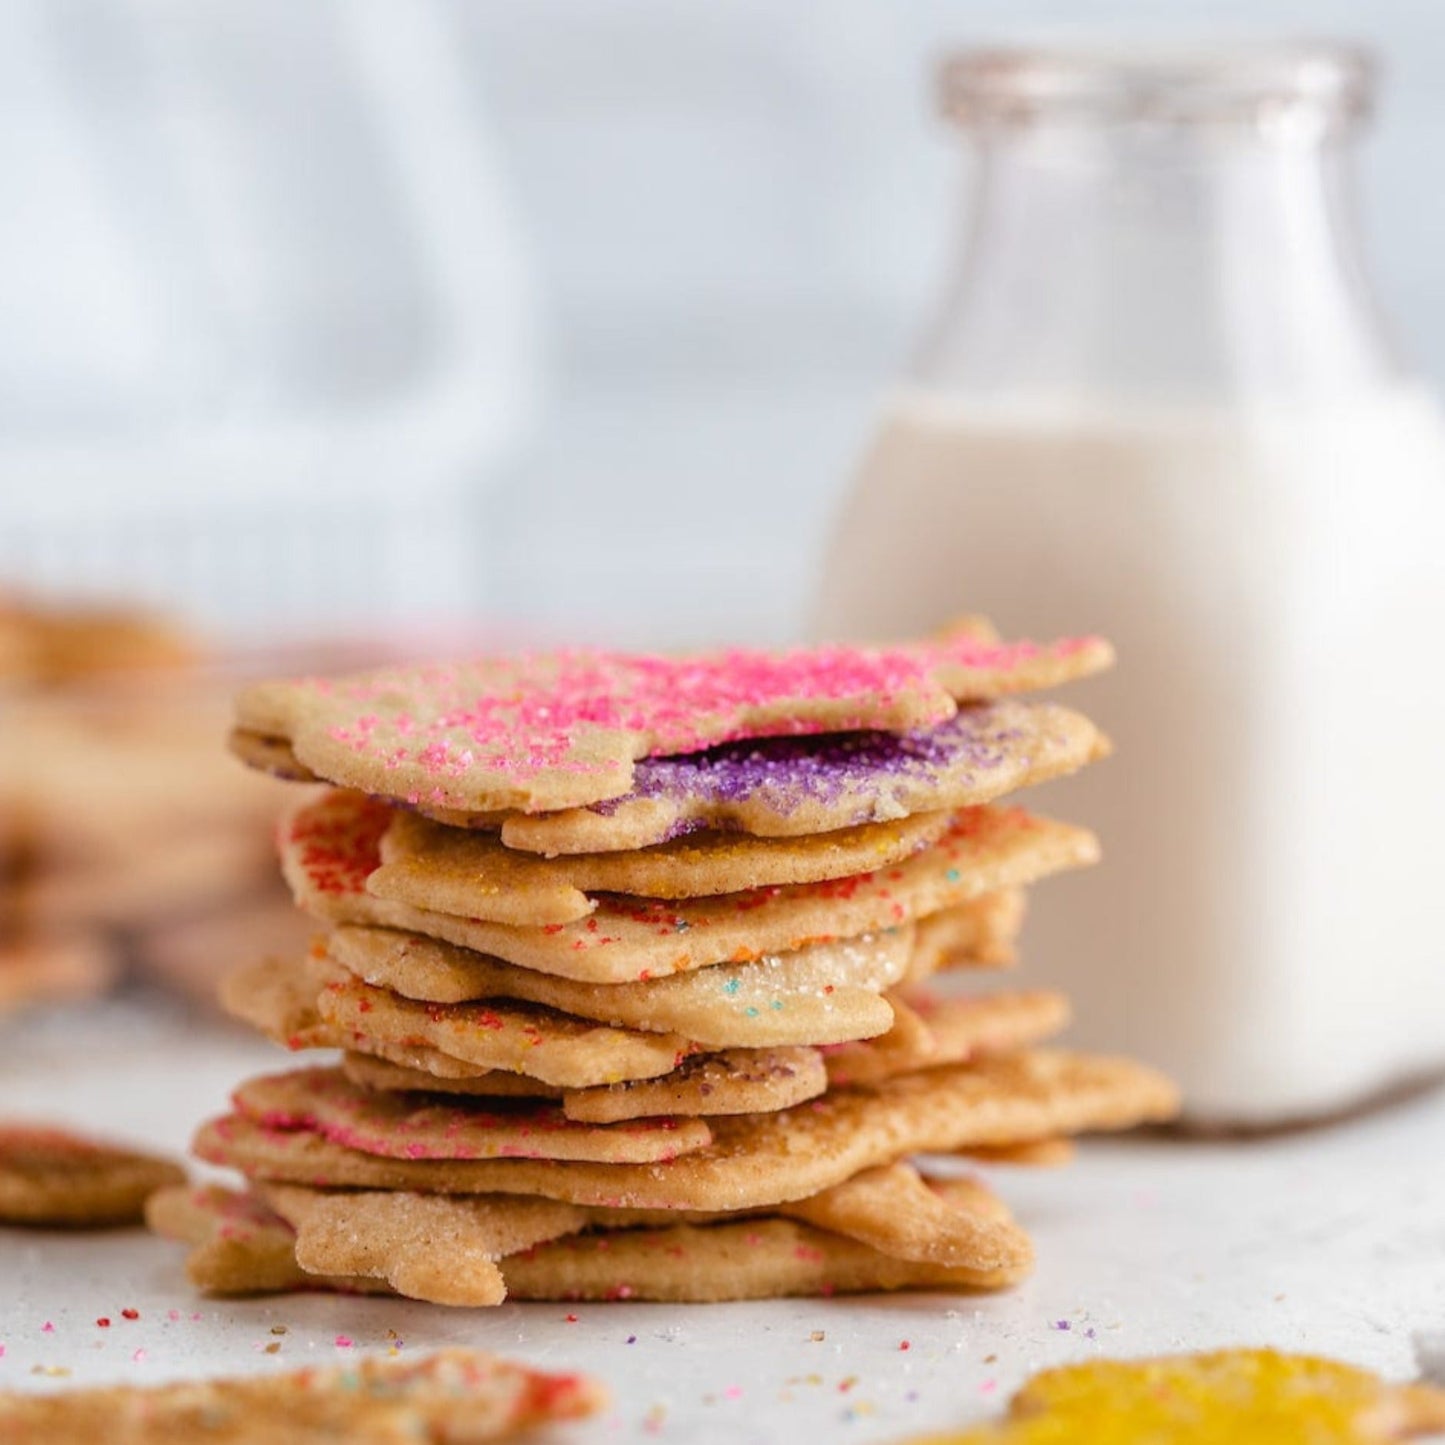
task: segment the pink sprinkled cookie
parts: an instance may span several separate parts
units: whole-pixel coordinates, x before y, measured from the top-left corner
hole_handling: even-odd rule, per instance
[[[207,1162],[239,1170],[253,1180],[340,1188],[395,1189],[448,1194],[508,1193],[611,1208],[728,1211],[757,1209],[807,1197],[842,1183],[864,1170],[891,1164],[914,1153],[948,1153],[1090,1131],[1121,1129],[1175,1116],[1178,1091],[1155,1071],[1128,1061],[1053,1050],[1029,1050],[899,1076],[865,1089],[831,1089],[823,1097],[778,1112],[709,1120],[715,1142],[663,1165],[520,1159],[456,1160],[382,1158],[335,1143],[313,1129],[274,1129],[236,1112],[202,1126],[193,1143],[194,1153]]]
[[[0,1121],[0,1223],[54,1227],[93,1228],[140,1222],[145,1199],[156,1190],[182,1182],[185,1173],[174,1163],[153,1155],[99,1141],[57,1127],[14,1121]]]
[[[515,1158],[591,1160],[596,1162],[641,1163],[665,1161],[706,1147],[713,1139],[704,1120],[657,1117],[602,1124],[573,1121],[554,1103],[530,1100],[418,1100],[406,1095],[375,1092],[352,1083],[339,1069],[314,1068],[252,1078],[235,1091],[232,1102],[240,1113],[271,1128],[305,1128],[352,1149],[383,1157],[410,1159],[470,1159]]]
[[[308,1367],[283,1374],[224,1380],[183,1380],[149,1386],[115,1385],[47,1394],[0,1392],[0,1440],[54,1442],[104,1441],[109,1445],[333,1445],[339,1441],[369,1442],[373,1445],[474,1445],[514,1439],[539,1427],[596,1413],[606,1400],[601,1387],[587,1377],[545,1373],[478,1351],[452,1349],[412,1358],[363,1357],[344,1366]]]
[[[265,683],[248,689],[238,700],[235,720],[243,753],[294,759],[293,768],[347,787],[450,815],[490,815],[509,808],[532,812],[584,806],[628,793],[638,758],[685,753],[740,739],[871,729],[918,729],[953,717],[960,701],[978,701],[1052,685],[1099,671],[1113,661],[1110,646],[1099,637],[1003,644],[958,634],[893,648],[826,647],[775,653],[736,649],[684,658],[581,650],[379,670],[342,678]]]

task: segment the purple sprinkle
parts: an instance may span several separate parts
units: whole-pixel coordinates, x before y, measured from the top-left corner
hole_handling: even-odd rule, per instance
[[[1007,757],[1007,745],[1020,736],[1018,704],[1007,703],[964,708],[954,717],[934,727],[901,734],[868,731],[800,738],[774,738],[726,744],[696,753],[640,760],[635,766],[632,794],[592,805],[592,811],[608,817],[623,805],[641,798],[719,802],[761,801],[785,816],[804,802],[824,803],[855,802],[855,822],[898,815],[880,802],[903,806],[917,789],[932,791],[939,774],[947,770],[970,782],[968,775],[998,768]],[[687,819],[676,825],[673,836],[703,827],[701,820]]]
[[[1070,1322],[1066,1319],[1059,1319],[1053,1323],[1053,1329],[1061,1331],[1069,1331],[1071,1328]]]

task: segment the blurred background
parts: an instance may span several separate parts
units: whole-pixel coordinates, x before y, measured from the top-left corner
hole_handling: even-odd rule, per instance
[[[784,638],[799,631],[826,529],[875,416],[936,298],[959,230],[963,147],[938,118],[931,71],[945,49],[992,36],[1336,32],[1369,40],[1384,57],[1388,89],[1366,165],[1373,270],[1389,311],[1407,322],[1409,349],[1435,379],[1445,378],[1445,196],[1431,174],[1445,130],[1445,8],[1426,0],[1113,0],[825,0],[609,0],[314,0],[12,0],[0,9],[0,172],[10,221],[0,238],[0,582],[49,595],[136,598],[229,638],[357,635],[485,618],[519,634],[577,633],[628,643]]]

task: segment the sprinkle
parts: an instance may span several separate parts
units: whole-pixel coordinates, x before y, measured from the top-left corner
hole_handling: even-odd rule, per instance
[[[564,1316],[564,1322],[571,1324],[574,1324],[578,1322],[578,1316],[572,1312]]]
[[[1058,1331],[1068,1331],[1072,1328],[1068,1319],[1060,1319],[1053,1322],[1052,1328]]]
[[[143,1348],[137,1348],[132,1356],[132,1361],[137,1364],[144,1363],[147,1359],[147,1351]]]
[[[353,1340],[348,1336],[340,1334],[335,1337],[334,1342],[335,1347],[341,1349],[349,1349],[353,1347]]]
[[[183,1316],[179,1310],[173,1308],[167,1311],[167,1319],[171,1322],[179,1322]]]
[[[907,1351],[911,1349],[911,1341],[906,1339],[900,1341],[898,1348],[901,1351]]]
[[[272,1341],[264,1346],[264,1354],[273,1355],[279,1353],[281,1346],[280,1341]]]
[[[270,1327],[270,1333],[277,1336],[285,1335],[288,1331],[288,1327],[283,1324],[278,1324]]]
[[[997,1387],[997,1381],[993,1379],[987,1379],[980,1385],[979,1390],[981,1394],[989,1394],[995,1391]]]
[[[724,1398],[731,1400],[742,1398],[743,1391],[741,1386],[737,1384],[731,1384],[724,1389],[723,1394]]]
[[[95,1322],[97,1327],[103,1329],[111,1327],[111,1319],[108,1317],[98,1317]]]
[[[31,1375],[61,1378],[69,1377],[71,1373],[70,1369],[64,1366],[46,1365],[37,1364],[31,1368]]]
[[[52,1334],[55,1332],[55,1327],[51,1321],[45,1321],[41,1328],[41,1333]]]
[[[793,716],[786,730],[794,734],[832,732],[872,722],[907,726],[946,720],[956,711],[935,675],[945,668],[1008,674],[1024,664],[1089,652],[1091,639],[1056,642],[1046,653],[1029,642],[1004,646],[964,638],[873,651],[833,648],[772,654],[739,650],[681,658],[576,650],[496,662],[370,672],[336,682],[306,685],[317,700],[327,699],[326,733],[330,740],[406,775],[394,788],[426,788],[435,802],[448,802],[457,779],[497,776],[526,780],[552,772],[599,775],[582,786],[574,802],[618,795],[611,778],[625,766],[621,757],[591,758],[579,743],[596,730],[642,735],[644,753],[675,755],[756,734],[758,715],[786,702]],[[393,699],[410,694],[410,707],[402,713]]]
[[[121,1312],[121,1317],[129,1321],[134,1321],[139,1320],[140,1316],[139,1311],[133,1308],[123,1308]]]
[[[626,1340],[626,1345],[634,1345],[637,1341],[637,1335],[629,1335]]]
[[[813,1330],[809,1337],[812,1342],[822,1342],[827,1338],[824,1330]]]

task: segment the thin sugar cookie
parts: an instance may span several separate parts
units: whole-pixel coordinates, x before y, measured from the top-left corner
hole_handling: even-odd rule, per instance
[[[1111,664],[1113,652],[1101,638],[1079,638],[1047,644],[1000,644],[959,635],[883,649],[833,646],[773,654],[737,649],[687,658],[577,650],[378,670],[346,677],[263,683],[245,690],[236,701],[235,727],[249,737],[283,742],[301,767],[338,785],[457,816],[517,809],[534,812],[586,805],[628,793],[637,758],[694,751],[741,738],[871,729],[919,728],[952,717],[961,701],[985,700],[1086,676]]]
[[[875,731],[802,738],[771,738],[723,745],[697,753],[644,759],[636,764],[630,793],[583,808],[537,814],[512,813],[501,818],[501,839],[506,846],[551,856],[646,848],[704,830],[725,830],[772,839],[820,834],[936,811],[989,803],[1013,791],[1072,773],[1108,755],[1109,745],[1092,721],[1059,705],[1011,700],[961,709],[956,716],[927,728],[900,733]]]
[[[453,1306],[493,1306],[507,1298],[497,1260],[582,1229],[589,1219],[585,1209],[549,1201],[500,1197],[470,1200],[396,1192],[332,1194],[289,1186],[271,1186],[265,1190],[266,1202],[295,1229],[295,1262],[309,1274],[384,1280],[400,1296]]]
[[[580,1088],[669,1073],[698,1047],[679,1035],[613,1028],[529,1004],[514,1004],[501,1000],[455,1005],[423,1004],[368,985],[341,969],[323,976],[316,1003],[318,1015],[345,1036],[354,1036],[405,1047],[425,1046],[478,1067],[524,1074],[559,1088]]]
[[[881,995],[909,970],[914,932],[908,927],[766,956],[746,964],[726,964],[642,982],[591,984],[518,967],[423,935],[384,929],[339,927],[325,939],[327,956],[366,983],[424,1002],[452,1004],[504,998],[529,1002],[616,1027],[673,1033],[710,1047],[768,1047],[842,1042],[883,1033],[893,1024],[893,1011]]]
[[[756,1114],[789,1108],[821,1095],[828,1088],[828,1072],[818,1051],[807,1047],[753,1050],[733,1050],[693,1057],[672,1072],[654,1079],[626,1082],[565,1093],[562,1110],[569,1119],[608,1124],[662,1115],[677,1118]]]
[[[531,1100],[424,1100],[360,1088],[337,1068],[314,1068],[252,1078],[234,1091],[233,1106],[246,1117],[272,1128],[309,1130],[352,1149],[388,1159],[543,1159],[622,1163],[659,1163],[705,1147],[713,1141],[710,1130],[702,1119],[652,1118],[605,1124],[572,1121],[553,1103]]]
[[[1012,1397],[1004,1421],[914,1440],[911,1445],[1040,1445],[1056,1441],[1106,1441],[1137,1445],[1168,1441],[1172,1445],[1281,1445],[1281,1441],[1315,1445],[1383,1445],[1445,1430],[1445,1392],[1430,1385],[1389,1383],[1369,1371],[1333,1360],[1266,1349],[1227,1349],[1205,1353],[1136,1360],[1095,1360],[1040,1372]]]
[[[901,1074],[944,1065],[963,1063],[981,1054],[997,1054],[1035,1045],[1064,1030],[1071,1016],[1067,997],[1048,990],[1027,990],[974,996],[940,997],[917,991],[891,993],[888,998],[896,1016],[893,1028],[876,1039],[824,1048],[829,1083],[836,1087],[871,1084]]]
[[[278,1293],[301,1289],[323,1288],[352,1293],[391,1293],[385,1282],[360,1276],[312,1277],[296,1263],[294,1230],[258,1196],[215,1185],[181,1185],[160,1189],[145,1202],[145,1223],[157,1236],[190,1245],[185,1271],[192,1284],[204,1293],[225,1296]]]
[[[914,946],[904,983],[914,984],[923,982],[937,973],[961,967],[1008,968],[1017,962],[1016,944],[1028,909],[1025,891],[1018,886],[981,896],[965,904],[938,911],[916,921]]]
[[[691,1302],[911,1288],[995,1289],[1017,1282],[1031,1267],[1033,1246],[996,1197],[974,1179],[922,1180],[910,1166],[896,1165],[779,1211],[783,1217],[587,1210],[491,1195],[453,1197],[264,1186],[268,1201],[219,1189],[158,1197],[153,1207],[155,1232],[192,1246],[186,1270],[207,1293],[231,1295],[311,1288],[408,1293],[435,1303],[492,1305],[507,1295],[520,1299],[661,1300]],[[550,1237],[514,1252],[494,1253],[529,1227]],[[446,1270],[449,1243],[463,1243],[454,1273]],[[809,1212],[834,1220],[836,1230],[807,1223]],[[569,1217],[535,1219],[537,1209],[565,1210]],[[238,1232],[237,1217],[255,1222]],[[316,1267],[303,1270],[298,1253]]]
[[[172,1162],[150,1154],[91,1139],[62,1128],[14,1121],[0,1121],[0,1223],[81,1229],[140,1223],[146,1198],[159,1189],[185,1181],[184,1171]]]
[[[568,1118],[585,1122],[608,1123],[659,1116],[702,1118],[776,1111],[821,1095],[828,1086],[828,1073],[818,1050],[804,1048],[727,1051],[692,1057],[671,1073],[653,1079],[560,1092],[562,1108]],[[367,1089],[493,1098],[504,1092],[496,1086],[517,1076],[487,1073],[474,1078],[445,1078],[421,1068],[406,1067],[362,1053],[347,1053],[341,1066],[351,1081]]]
[[[425,1087],[441,1090],[454,1084],[485,1084],[484,1094],[495,1097],[561,1098],[562,1089],[525,1075],[449,1057],[429,1045],[391,1042],[339,1027],[323,1019],[315,1006],[322,981],[311,968],[287,959],[267,959],[231,974],[222,982],[221,1001],[227,1012],[290,1050],[343,1049],[382,1066],[431,1081]],[[372,1087],[370,1080],[356,1079]]]
[[[676,903],[605,895],[589,918],[570,924],[528,928],[479,921],[376,898],[366,892],[366,881],[379,865],[379,841],[390,820],[390,809],[360,795],[333,791],[307,801],[284,821],[279,835],[283,871],[300,906],[325,921],[397,928],[422,933],[526,967],[582,981],[616,983],[660,977],[723,962],[740,962],[897,926],[1051,874],[1097,861],[1099,844],[1090,831],[1009,808],[983,807],[961,811],[944,837],[896,866],[851,878]]]
[[[595,909],[595,893],[614,893],[662,899],[694,899],[769,887],[825,881],[864,873],[898,864],[937,840],[950,828],[951,815],[939,812],[797,838],[755,838],[740,834],[701,835],[638,851],[544,858],[505,846],[494,833],[448,827],[413,814],[397,812],[380,840],[381,866],[367,878],[367,890],[375,896],[458,916],[528,926],[568,923],[585,917]]]
[[[638,1208],[723,1210],[754,1209],[815,1194],[867,1169],[919,1152],[949,1152],[1096,1130],[1122,1129],[1174,1117],[1178,1092],[1162,1075],[1129,1061],[1041,1050],[905,1075],[867,1089],[837,1090],[790,1110],[712,1121],[714,1144],[663,1166],[519,1160],[449,1161],[379,1159],[338,1145],[309,1130],[271,1130],[236,1113],[202,1126],[194,1142],[195,1153],[208,1162],[237,1169],[255,1179],[338,1187],[410,1189],[438,1193],[522,1193],[572,1203]]]
[[[544,1372],[477,1351],[454,1349],[417,1357],[361,1357],[344,1364],[225,1380],[183,1380],[152,1386],[115,1385],[48,1394],[0,1392],[0,1440],[62,1442],[105,1441],[107,1445],[331,1445],[344,1440],[389,1445],[476,1445],[515,1438],[538,1427],[595,1414],[606,1401],[602,1388],[586,1377]]]

